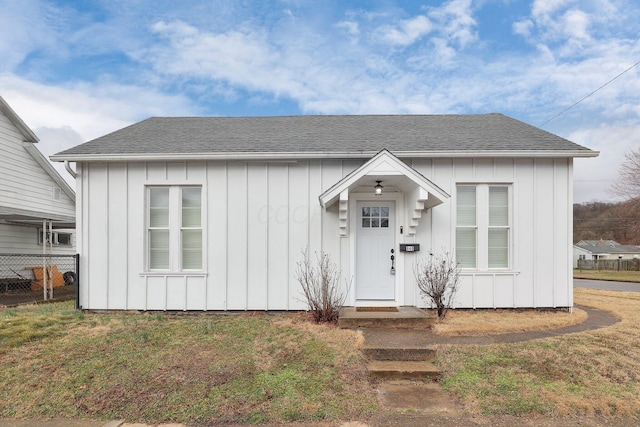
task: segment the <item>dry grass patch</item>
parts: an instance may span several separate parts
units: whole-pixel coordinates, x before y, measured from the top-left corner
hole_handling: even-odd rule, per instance
[[[480,335],[532,331],[557,328],[581,323],[588,317],[585,311],[575,308],[572,313],[559,310],[542,310],[488,309],[466,310],[455,309],[449,311],[446,318],[435,325],[433,330],[438,334],[451,336],[460,335]]]
[[[246,424],[329,421],[366,417],[377,409],[376,393],[369,383],[362,354],[357,349],[358,333],[324,326],[310,325],[299,315],[246,314],[229,316],[202,315],[186,316],[159,314],[84,314],[74,311],[71,303],[52,304],[44,311],[28,310],[0,313],[0,361],[4,364],[0,374],[0,418],[74,418],[125,419],[133,422],[162,423],[178,421],[189,425]],[[25,332],[44,327],[46,333],[34,336]],[[9,339],[13,334],[20,339]]]
[[[443,386],[457,394],[469,411],[493,414],[576,416],[581,415],[611,417],[640,417],[640,294],[581,289],[575,289],[575,301],[579,304],[609,311],[621,317],[622,321],[612,326],[592,331],[510,345],[466,346],[441,348],[438,353],[438,360],[444,371]]]

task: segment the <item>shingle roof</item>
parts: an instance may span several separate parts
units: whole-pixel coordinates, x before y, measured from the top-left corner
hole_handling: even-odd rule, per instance
[[[483,114],[479,115],[355,115],[321,116],[245,117],[153,117],[54,155],[53,160],[68,160],[75,158],[123,155],[234,153],[301,153],[376,153],[385,148],[397,154],[416,152],[442,153],[457,152],[491,152],[508,151],[572,153],[572,156],[596,156],[596,152],[538,128],[500,114]]]
[[[593,254],[640,254],[640,247],[629,245],[623,245],[611,240],[582,240],[575,245],[587,250]]]

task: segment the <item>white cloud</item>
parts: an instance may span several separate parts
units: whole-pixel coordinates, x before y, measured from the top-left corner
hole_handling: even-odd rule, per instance
[[[187,99],[181,96],[168,96],[151,89],[109,83],[105,85],[84,83],[78,83],[65,87],[40,84],[26,80],[12,74],[0,74],[0,93],[30,128],[66,129],[67,133],[72,131],[86,141],[123,127],[135,121],[154,115],[188,114],[193,109]],[[76,144],[78,140],[74,138],[66,148]]]
[[[440,8],[430,7],[428,15],[431,19],[437,23],[439,32],[445,35],[447,40],[462,47],[477,40],[477,34],[475,30],[477,23],[473,15],[471,0],[452,0]]]
[[[48,4],[37,1],[0,1],[0,8],[0,56],[0,72],[10,70],[19,64],[34,50],[52,49],[56,47],[58,36],[57,32],[51,24],[56,18],[55,10]]]
[[[532,15],[538,18],[542,16],[552,14],[565,5],[571,2],[573,0],[534,0],[532,7]]]
[[[336,22],[335,26],[340,29],[342,29],[349,35],[354,37],[359,35],[360,33],[359,25],[357,22],[353,21],[341,21],[337,23]]]
[[[521,35],[527,38],[531,35],[531,31],[534,26],[534,24],[531,20],[527,19],[523,19],[525,20],[518,21],[513,24],[513,32],[516,34]]]
[[[589,39],[588,28],[590,21],[589,16],[585,12],[578,10],[569,10],[564,14],[563,18],[566,35],[570,38],[581,39]]]
[[[576,202],[581,202],[613,199],[609,191],[612,183],[618,176],[618,171],[625,154],[637,149],[640,144],[640,123],[636,120],[621,122],[615,122],[597,125],[592,127],[585,127],[572,133],[568,136],[571,140],[600,152],[599,158],[593,159],[576,159],[574,169],[574,197]]]
[[[430,21],[424,16],[421,15],[414,18],[400,21],[397,25],[386,25],[379,28],[379,38],[392,45],[407,46],[412,44],[431,31],[432,25]]]

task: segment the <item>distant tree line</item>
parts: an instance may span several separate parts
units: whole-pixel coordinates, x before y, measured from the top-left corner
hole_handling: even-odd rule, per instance
[[[573,238],[575,243],[581,240],[614,240],[622,244],[640,245],[640,148],[626,154],[623,162],[619,170],[619,176],[610,189],[611,193],[625,201],[618,203],[594,202],[582,204],[573,204],[574,224]]]
[[[581,240],[614,240],[622,244],[640,245],[640,205],[637,201],[631,200],[618,203],[594,202],[579,204],[574,204],[573,209],[574,226],[573,233],[574,244]]]

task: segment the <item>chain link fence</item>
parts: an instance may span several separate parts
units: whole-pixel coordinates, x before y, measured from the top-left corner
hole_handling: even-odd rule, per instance
[[[79,274],[78,268],[79,264],[79,255],[12,254],[0,254],[0,306],[12,306],[20,304],[49,300],[76,299]]]

